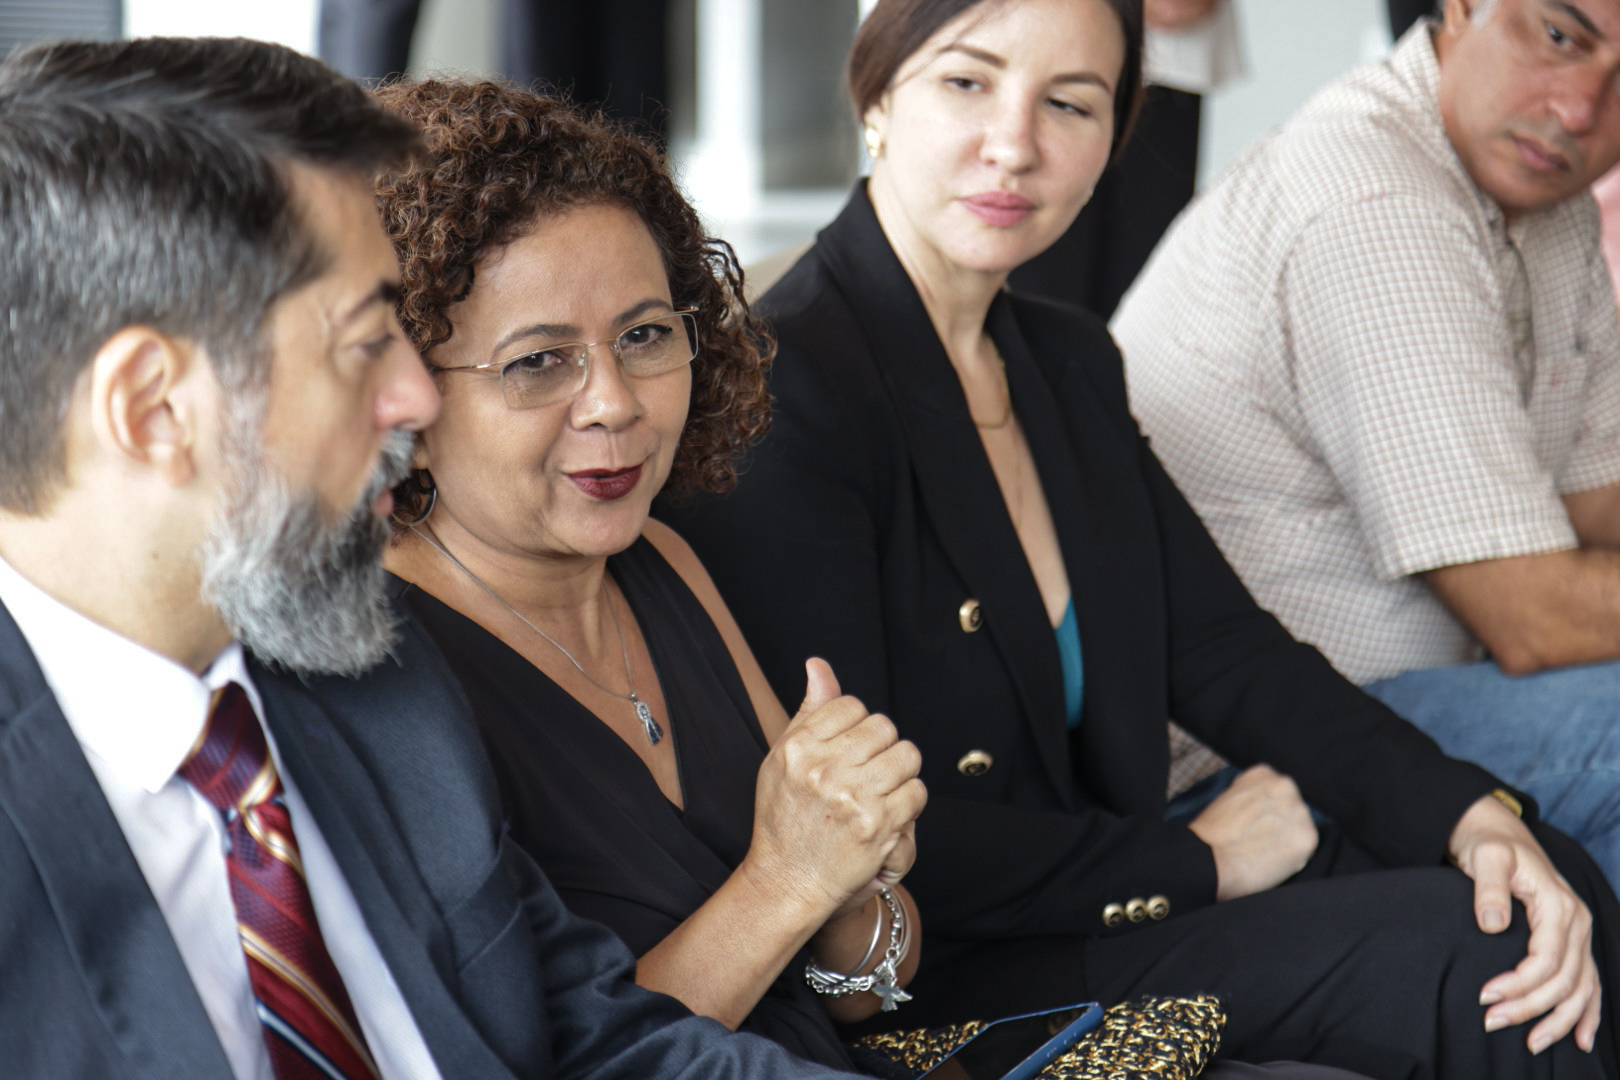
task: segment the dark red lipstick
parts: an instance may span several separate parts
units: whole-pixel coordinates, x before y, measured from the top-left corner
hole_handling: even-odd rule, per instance
[[[589,469],[567,474],[572,481],[588,496],[605,501],[614,501],[627,495],[634,489],[642,474],[642,465],[621,469]]]

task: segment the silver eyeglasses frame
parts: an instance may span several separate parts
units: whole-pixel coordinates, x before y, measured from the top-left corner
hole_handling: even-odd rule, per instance
[[[512,357],[477,364],[449,366],[434,365],[434,370],[444,372],[499,370],[503,399],[509,408],[521,410],[555,404],[570,399],[584,387],[589,377],[591,348],[606,345],[626,375],[638,378],[649,378],[675,371],[696,359],[699,349],[698,327],[696,320],[699,308],[689,307],[649,316],[627,326],[612,338],[588,342],[567,342],[530,350]],[[628,334],[645,325],[678,317],[684,322],[691,353],[683,360],[655,372],[635,373],[625,369],[620,341]],[[537,354],[578,350],[578,359],[573,362],[579,371],[578,378],[567,392],[541,400],[514,403],[513,394],[508,390],[507,371],[515,364]]]

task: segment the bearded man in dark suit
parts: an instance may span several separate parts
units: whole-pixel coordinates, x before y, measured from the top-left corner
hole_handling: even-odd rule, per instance
[[[249,41],[148,40],[111,44],[62,43],[16,54],[0,66],[0,231],[10,248],[0,268],[0,957],[0,1072],[25,1077],[691,1077],[832,1076],[633,985],[630,954],[602,928],[569,916],[533,865],[505,839],[490,777],[458,693],[425,642],[396,638],[378,567],[393,483],[407,466],[413,432],[435,419],[438,394],[394,319],[398,266],[372,206],[371,174],[412,147],[416,134],[336,72],[284,48]]]

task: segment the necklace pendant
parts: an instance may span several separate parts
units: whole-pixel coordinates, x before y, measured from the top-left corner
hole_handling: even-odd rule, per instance
[[[632,694],[631,699],[638,717],[642,724],[649,742],[654,745],[658,744],[664,737],[664,732],[653,715],[648,705]]]

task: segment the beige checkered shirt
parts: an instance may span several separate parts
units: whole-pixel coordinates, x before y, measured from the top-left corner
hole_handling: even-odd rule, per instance
[[[1166,464],[1258,600],[1356,682],[1476,658],[1480,647],[1415,573],[1441,566],[1578,546],[1559,495],[1620,482],[1620,336],[1595,205],[1587,195],[1509,222],[1469,179],[1447,140],[1436,103],[1439,70],[1425,25],[1404,36],[1389,60],[1358,69],[1315,97],[1294,119],[1253,149],[1177,221],[1112,326],[1125,354],[1134,409]]]

